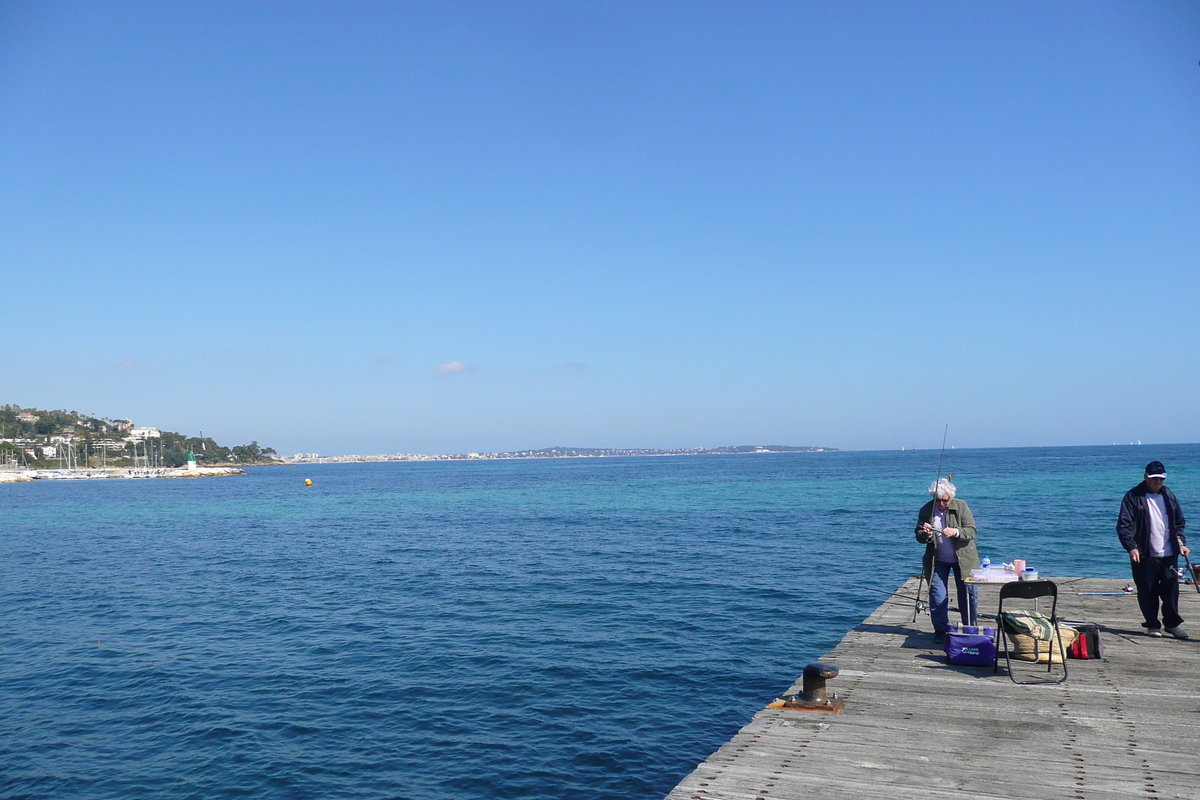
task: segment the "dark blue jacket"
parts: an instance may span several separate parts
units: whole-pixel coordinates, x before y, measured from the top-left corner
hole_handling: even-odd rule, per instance
[[[1147,486],[1144,481],[1126,493],[1122,501],[1116,528],[1122,545],[1127,551],[1137,548],[1142,556],[1150,556],[1149,543],[1148,516],[1146,509]],[[1168,541],[1173,542],[1177,554],[1181,545],[1186,545],[1185,530],[1185,520],[1176,497],[1170,489],[1163,485],[1161,491],[1167,511]]]

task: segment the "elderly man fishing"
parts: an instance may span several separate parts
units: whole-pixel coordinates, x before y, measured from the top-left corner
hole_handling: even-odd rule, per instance
[[[929,580],[931,614],[935,632],[934,643],[944,643],[949,624],[947,582],[952,571],[955,575],[959,608],[964,625],[976,625],[977,609],[977,587],[964,583],[971,571],[980,567],[975,541],[977,533],[972,513],[965,502],[955,498],[956,488],[949,480],[940,478],[930,486],[929,491],[933,498],[920,509],[915,533],[917,541],[927,545],[923,561],[924,576]]]
[[[1183,620],[1179,613],[1179,579],[1176,572],[1179,554],[1187,557],[1190,553],[1185,536],[1185,520],[1176,497],[1165,485],[1166,473],[1164,465],[1156,460],[1146,466],[1143,481],[1125,494],[1121,504],[1117,524],[1117,532],[1122,545],[1128,552],[1139,604],[1147,634],[1153,637],[1162,637],[1162,626],[1174,638],[1185,639],[1189,636],[1181,627]],[[1161,628],[1159,618],[1160,600],[1162,616]]]

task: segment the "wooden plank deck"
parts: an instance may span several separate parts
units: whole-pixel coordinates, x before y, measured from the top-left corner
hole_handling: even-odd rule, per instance
[[[933,645],[930,618],[924,613],[912,624],[912,600],[888,599],[819,661],[836,665],[841,673],[827,685],[847,702],[840,715],[767,708],[670,792],[667,800],[763,800],[767,798],[889,798],[1048,798],[1078,800],[1129,798],[1200,798],[1200,596],[1191,585],[1181,586],[1181,613],[1195,639],[1149,638],[1143,633],[1136,597],[1086,595],[1082,592],[1121,591],[1125,580],[1054,578],[1060,585],[1059,614],[1063,619],[1099,623],[1105,658],[1068,661],[1069,679],[1061,685],[1018,686],[1007,677],[1002,656],[1000,669],[948,666],[940,648]],[[998,585],[980,586],[980,623],[990,625],[998,603]],[[1021,678],[1035,677],[1045,666],[1013,662]],[[913,578],[898,591],[912,598],[918,583]],[[787,693],[800,691],[799,678]]]

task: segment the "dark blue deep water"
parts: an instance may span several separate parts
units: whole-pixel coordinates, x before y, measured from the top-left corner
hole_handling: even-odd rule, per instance
[[[0,486],[0,796],[39,798],[649,798],[662,796],[885,598],[862,585],[892,590],[916,571],[920,552],[911,528],[937,470],[937,451],[659,458],[460,462],[261,468],[243,477],[198,480],[64,481]],[[1153,457],[1165,461],[1186,513],[1200,514],[1200,445],[947,451],[945,464],[980,523],[981,550],[996,561],[1022,557],[1047,575],[1126,576],[1126,559],[1112,532],[1118,501]]]

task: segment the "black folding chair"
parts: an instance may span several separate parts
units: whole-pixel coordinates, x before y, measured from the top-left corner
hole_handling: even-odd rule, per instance
[[[1061,683],[1067,679],[1067,664],[1065,646],[1059,631],[1060,621],[1057,616],[1057,585],[1051,580],[1039,580],[1037,581],[1019,581],[1007,583],[1001,586],[998,612],[996,617],[998,632],[1003,644],[1003,648],[1010,679],[1019,684],[1042,683]],[[1061,655],[1063,671],[1060,679],[1049,681],[1018,681],[1012,673],[1008,639],[1003,619],[1005,599],[1031,599],[1035,601],[1043,597],[1052,597],[1052,605],[1049,618],[1052,629],[1052,637],[1047,649],[1047,674],[1052,673],[1054,664],[1052,656],[1052,650],[1056,641]],[[999,649],[997,649],[994,664],[994,673],[998,672]],[[1040,653],[1040,645],[1035,648],[1035,654]]]

